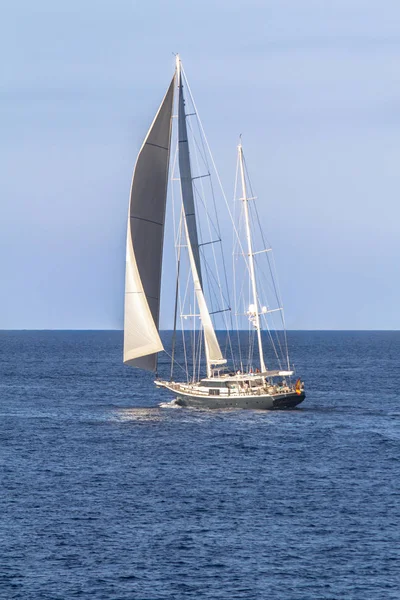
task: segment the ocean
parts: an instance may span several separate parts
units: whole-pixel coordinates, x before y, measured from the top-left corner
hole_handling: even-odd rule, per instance
[[[186,599],[311,600],[398,600],[400,596],[400,497],[400,332],[288,332],[291,357],[306,384],[307,400],[296,409],[287,411],[204,411],[172,407],[167,393],[154,387],[152,375],[122,366],[122,333],[109,331],[4,331],[0,333],[0,440],[1,477],[0,500],[0,598],[7,600],[182,600]],[[159,368],[168,368],[165,359]]]

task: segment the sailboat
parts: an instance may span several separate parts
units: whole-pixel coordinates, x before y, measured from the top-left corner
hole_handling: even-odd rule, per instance
[[[155,386],[172,394],[174,403],[184,407],[268,409],[293,408],[305,399],[304,384],[300,378],[295,379],[287,350],[283,352],[283,360],[279,359],[276,349],[283,346],[273,342],[274,336],[282,336],[282,329],[263,328],[263,322],[271,314],[284,308],[270,309],[261,302],[256,260],[261,255],[267,256],[270,248],[255,251],[251,218],[251,205],[256,198],[248,193],[248,179],[241,140],[238,146],[238,174],[241,190],[240,198],[243,239],[239,240],[239,227],[232,221],[243,269],[249,300],[247,306],[242,298],[239,306],[210,310],[212,298],[204,253],[212,244],[221,242],[219,228],[217,240],[205,240],[200,227],[200,203],[197,183],[211,173],[193,175],[193,155],[197,148],[209,149],[207,141],[203,146],[189,143],[189,131],[194,132],[189,119],[199,116],[178,54],[174,74],[139,152],[134,170],[131,189],[127,230],[123,361],[127,365],[157,373],[158,354],[165,352],[171,359],[170,377],[156,377]],[[161,283],[168,189],[175,182],[179,183],[180,218],[175,237],[176,271],[174,326],[170,352],[165,348],[159,332]],[[238,322],[238,315],[244,316],[249,328],[248,349],[236,355],[228,325],[225,329],[229,339],[224,349],[215,327],[215,317],[222,314],[225,319]],[[174,375],[179,318],[191,322],[189,334],[182,331],[182,347],[185,354],[184,378],[180,382]],[[271,339],[277,358],[277,368],[267,368],[264,347],[267,338]],[[181,283],[184,253],[189,278],[183,300]],[[188,289],[192,289],[189,309],[184,312],[188,297]],[[194,352],[186,351],[190,335]],[[232,286],[228,277],[226,281],[228,291]],[[194,108],[191,113],[188,108],[190,102]],[[222,262],[215,260],[217,270]],[[216,207],[217,216],[223,207]],[[173,148],[174,138],[176,147],[175,154]],[[232,217],[228,204],[227,213]]]

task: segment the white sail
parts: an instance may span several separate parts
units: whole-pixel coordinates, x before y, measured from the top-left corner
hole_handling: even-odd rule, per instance
[[[160,299],[160,290],[165,214],[171,133],[172,112],[175,81],[174,76],[141,148],[136,163],[132,183],[127,231],[124,330],[124,363],[148,370],[155,370],[157,363],[157,352],[162,351],[163,347],[158,331]]]
[[[204,295],[202,281],[198,237],[192,179],[186,121],[183,93],[182,80],[178,61],[179,104],[178,109],[179,163],[180,175],[184,213],[185,226],[189,256],[194,286],[204,333],[207,364],[207,369],[209,373],[211,364],[224,364],[226,361],[223,356],[217,339]]]
[[[206,355],[207,363],[212,364],[224,364],[227,362],[224,358],[221,351],[214,329],[203,292],[200,280],[198,275],[194,257],[188,231],[188,227],[186,223],[186,234],[188,247],[188,251],[197,302],[199,307],[200,315],[204,332]]]

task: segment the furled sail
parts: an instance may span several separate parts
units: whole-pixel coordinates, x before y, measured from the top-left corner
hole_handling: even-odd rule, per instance
[[[180,178],[184,212],[188,235],[200,284],[202,286],[202,280],[197,229],[193,188],[190,159],[185,110],[182,81],[180,71],[179,72],[178,78],[179,92],[178,118],[179,154],[179,162]]]
[[[129,209],[127,233],[124,329],[124,364],[155,371],[157,363],[157,353],[164,348],[158,332],[159,318],[161,276],[165,214],[171,134],[172,115],[175,80],[174,76],[140,150],[135,167],[132,183]]]
[[[226,363],[221,351],[213,326],[204,295],[203,290],[196,219],[192,179],[186,121],[182,82],[180,70],[178,70],[179,100],[178,111],[179,165],[181,186],[185,220],[185,225],[189,256],[196,296],[199,308],[204,334],[207,362],[209,364],[221,364]]]

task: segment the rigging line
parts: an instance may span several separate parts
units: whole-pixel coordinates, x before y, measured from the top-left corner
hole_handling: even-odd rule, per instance
[[[248,169],[246,159],[244,156],[244,165],[246,176],[247,181],[249,186],[251,195],[255,198],[255,195],[252,186],[251,180]],[[258,222],[258,224],[264,247],[267,247],[266,244],[270,245],[269,241],[265,239],[264,232],[261,226],[261,222],[258,216],[258,213],[257,204],[255,201],[255,210],[257,214]]]
[[[216,274],[217,274],[217,278],[215,278],[214,274],[208,262],[204,253],[202,253],[203,263],[205,263],[206,269],[206,277],[209,291],[212,292],[213,296],[211,296],[211,306],[213,309],[214,301],[218,304],[217,294],[214,289],[211,280],[212,276],[219,290],[222,304],[226,303],[223,292],[219,272],[215,248],[213,247],[212,249]],[[202,194],[196,188],[196,192],[199,196],[200,201],[205,209],[206,219],[210,237],[212,237],[212,228],[215,229],[215,228],[206,204],[206,196],[203,181],[200,182]],[[194,153],[198,170],[200,170],[199,159],[199,154],[195,146],[195,151]],[[229,337],[229,329],[227,325],[226,318],[222,318],[227,332],[227,336]],[[210,315],[215,314],[220,311],[213,310]],[[214,323],[214,327],[216,328],[216,323],[213,319]],[[194,135],[192,128],[191,132],[194,137]],[[217,235],[220,232],[216,231]]]
[[[219,286],[219,283],[214,274],[207,259],[203,256],[203,261],[206,267],[209,271],[210,277],[211,278],[213,279],[215,284]],[[222,305],[225,305],[230,306],[227,299],[221,293],[221,297]],[[215,300],[218,302],[216,294],[214,288],[211,283],[209,287],[209,291],[210,290],[212,289],[215,296]]]
[[[280,367],[282,370],[281,358],[278,353],[271,330],[270,326],[269,325],[268,317],[274,322],[273,314],[272,316],[269,312],[269,314],[264,314],[262,313],[263,320],[265,327],[267,333],[270,340],[271,347],[274,353]],[[281,346],[280,346],[282,357],[284,356]],[[262,284],[262,289],[264,292],[264,287]],[[279,338],[277,338],[278,340],[278,344],[279,342]],[[275,324],[274,326],[273,324],[274,328],[275,330]]]
[[[203,178],[209,177],[212,175],[209,173],[206,174],[197,176],[191,178],[193,183],[194,179],[195,180]]]
[[[282,310],[281,313],[281,317],[284,331],[284,335],[286,350],[286,357],[288,366],[288,370],[290,370],[290,364],[289,353],[287,336],[287,332],[285,320],[284,310]],[[275,274],[276,273],[277,273],[274,256],[272,253],[272,261]],[[280,298],[281,298],[281,294],[280,290],[279,281],[278,277],[276,277],[277,286]],[[279,305],[283,308],[283,303]]]
[[[233,318],[231,314],[229,315],[230,327],[227,320],[224,315],[224,323],[227,335],[227,340],[229,345],[231,357],[235,368],[235,362],[231,336],[230,331],[231,328],[232,333],[234,329],[233,324]],[[228,282],[227,272],[225,258],[225,253],[221,244],[222,269],[225,286],[226,294],[227,292],[228,305],[231,306],[230,289]],[[222,238],[221,231],[216,203],[216,199],[215,195],[213,181],[210,177],[210,184],[212,199],[213,201],[214,211],[219,237]],[[206,156],[206,152],[203,140],[201,136],[202,145]],[[207,158],[206,157],[208,171],[210,168],[208,164]],[[218,272],[218,279],[220,279],[219,276],[219,269]],[[222,286],[221,288],[221,297],[222,295]]]
[[[181,286],[179,286],[179,306],[180,318],[182,337],[182,341],[185,361],[186,373],[186,377],[188,383],[189,381],[189,374],[187,353],[185,331],[182,314],[183,314],[183,308],[185,304],[187,294],[188,292],[189,276],[188,274],[187,278],[184,295],[183,302],[182,301]],[[181,203],[181,211],[183,209],[182,193],[180,189]],[[177,241],[179,241],[179,246],[181,246],[182,239],[181,238]],[[181,232],[181,236],[182,238],[182,230]]]
[[[192,180],[206,177],[210,177],[210,182],[211,192],[213,196],[211,173],[206,157],[206,153],[202,156],[201,150],[197,141],[196,135],[190,122],[189,124],[189,129],[192,135],[192,140],[194,144],[194,152],[196,159],[197,166],[199,173],[201,170],[199,159],[199,155],[203,160],[203,161],[208,173],[206,176],[192,177]],[[221,237],[219,225],[217,211],[216,213],[215,199],[214,201],[214,206],[215,216],[217,223],[217,228],[211,223],[218,237]],[[201,183],[202,192],[205,197],[203,182],[201,180],[200,185]],[[204,200],[203,205],[207,214],[209,213]],[[200,133],[200,139],[202,142],[204,153],[204,144]],[[194,186],[195,193],[199,193],[196,187]],[[191,94],[190,99],[192,100]]]
[[[186,284],[184,292],[183,301],[183,308],[186,304],[187,298],[189,294],[188,288],[189,288],[190,277],[190,273],[187,273],[186,280]],[[190,314],[190,311],[189,312]]]
[[[195,373],[193,372],[195,371],[196,357],[195,353],[196,349],[195,347],[196,333],[195,329],[196,323],[195,318],[192,318],[193,324],[193,326],[191,330],[192,342],[192,370],[193,368],[192,377],[192,381],[194,382]],[[193,300],[193,314],[196,314],[195,310],[196,312],[195,300]],[[191,314],[191,305],[189,305],[190,311]]]
[[[280,356],[278,352],[276,346],[268,320],[267,315],[262,314],[262,317],[264,321],[265,329],[266,333],[267,333],[270,340],[271,347],[274,353],[280,369],[282,370],[282,367],[281,356],[283,357],[282,348],[281,350],[281,354]],[[273,322],[274,332],[276,333],[276,329],[274,324]],[[280,346],[279,340],[277,337],[278,341],[278,342]],[[273,321],[273,317],[272,320]]]
[[[211,198],[212,196],[214,211],[214,217],[217,225],[216,229],[214,225],[204,199],[204,205],[207,217],[209,228],[209,230],[211,226],[215,228],[219,238],[221,238],[221,232],[219,222],[218,213],[212,179],[210,177]],[[203,159],[206,165],[209,175],[211,175],[209,166],[207,158],[207,153],[204,145],[204,141],[198,124],[200,134],[200,138],[204,154],[202,155],[193,130],[191,130],[193,134],[195,143],[200,155]],[[198,168],[200,171],[200,167],[198,159],[198,154],[196,151],[196,156]],[[202,184],[202,189],[205,200],[204,188]],[[216,263],[218,275],[219,280],[219,271]],[[211,231],[210,234],[211,237]],[[223,252],[222,255],[223,258]]]
[[[186,342],[186,332],[183,321],[182,313],[181,298],[180,301],[180,318],[181,324],[182,340],[184,352],[185,361],[186,373],[187,382],[189,382],[189,373],[188,356],[188,352]]]
[[[191,97],[192,103],[196,112],[199,125],[205,141],[208,152],[211,159],[215,174],[223,197],[234,229],[237,234],[236,227],[232,217],[232,214],[228,203],[216,165],[207,139],[197,107],[194,101],[193,95],[185,72],[184,71],[183,67],[181,67],[184,74],[185,79],[188,90]],[[242,253],[243,249],[239,236],[238,238],[238,242],[240,246]]]
[[[229,298],[225,297],[224,291],[222,289],[219,279],[215,275],[211,266],[204,253],[202,254],[203,260],[203,261],[208,267],[210,271],[210,275],[212,278],[216,286],[218,287],[220,294],[221,305],[231,306],[230,301],[229,303]]]
[[[209,314],[215,314],[219,311],[214,309],[218,305],[218,300],[217,293],[215,289],[215,285],[213,285],[213,278],[215,283],[215,277],[210,265],[205,257],[203,257],[203,262],[207,275],[207,288],[208,294],[207,294],[210,304],[211,311],[209,311]]]
[[[219,292],[220,297],[219,301],[223,307],[223,305],[231,306],[230,296],[229,291],[224,254],[222,246],[222,240],[217,240],[221,242],[220,253],[222,259],[223,273],[225,281],[225,291],[221,281],[220,274],[217,261],[216,250],[212,247],[215,270],[217,276],[215,277],[214,273],[209,264],[204,253],[202,253],[203,261],[207,263],[211,277],[213,278]],[[230,329],[233,330],[232,314],[229,315],[230,323],[230,328],[226,315],[222,316],[223,323],[226,334],[225,354],[226,356],[227,346],[229,346],[230,356],[234,363],[234,356],[231,337],[230,333]],[[212,285],[210,286],[213,290],[215,301],[218,304],[217,294]],[[212,225],[212,221],[207,211],[207,217],[209,224],[209,230],[211,235],[210,226],[210,222]],[[214,314],[219,311],[214,311]]]
[[[206,140],[204,131],[202,127],[201,121],[199,115],[197,114],[197,124],[199,129],[200,135],[200,139],[202,146],[203,151],[203,155],[201,155],[207,167],[208,172],[210,172],[209,164],[207,158],[207,152],[206,148],[204,144],[204,140]],[[220,232],[220,227],[219,222],[218,213],[215,200],[215,195],[213,189],[212,182],[211,180],[212,195],[217,226],[220,237],[221,237]],[[184,74],[186,83],[192,103],[197,113],[197,110],[195,107],[194,99],[185,73]],[[212,156],[207,143],[209,154],[212,159]],[[215,172],[216,170],[215,165],[213,165]],[[203,131],[203,137],[201,134]]]
[[[195,345],[196,341],[196,322],[193,318],[192,342],[192,355],[193,377],[193,381],[195,380],[196,364],[196,355],[195,357],[196,349]],[[193,192],[195,209],[195,213],[199,214],[198,205],[198,195],[194,192],[196,192],[196,188],[193,182],[193,177],[191,183]],[[197,228],[200,241],[201,243],[203,240],[202,228],[200,220],[196,219],[197,223]],[[196,300],[194,296],[193,300],[194,304],[194,308],[193,315],[195,313]],[[186,125],[190,124],[189,125],[190,132],[192,130],[190,123],[186,119]],[[190,152],[189,139],[187,140],[189,148],[189,154]],[[193,311],[189,310],[189,314]],[[202,185],[202,178],[200,181]],[[207,272],[206,275],[207,278]]]
[[[248,279],[249,287],[249,303],[254,302],[258,308],[260,300],[258,292],[254,298],[255,299],[250,299],[250,282],[254,283],[253,282],[255,275],[251,273],[249,267],[250,267],[249,262],[246,261],[245,264],[249,272],[250,276]],[[255,329],[257,335],[260,363],[262,359],[262,352],[260,347],[262,343],[261,335],[261,331],[262,330],[258,331],[259,327],[259,323],[257,323],[257,327]],[[254,341],[255,335],[250,339],[249,350],[249,360],[250,364],[254,361]],[[248,207],[242,203],[243,208],[242,209],[242,215],[245,210]],[[245,256],[242,257],[245,259]],[[251,328],[251,325],[248,326]],[[254,296],[254,290],[253,293]]]
[[[280,349],[281,356],[284,357],[285,354],[283,350],[279,336],[280,335],[276,332],[276,328],[274,322],[274,318],[272,314],[270,314],[270,317],[272,321],[274,328],[277,341],[278,344]],[[276,356],[281,367],[282,369],[281,361],[275,348],[275,344],[273,345]],[[260,286],[265,295],[267,296],[265,293],[264,285],[259,280]],[[264,316],[264,320],[268,328],[269,328],[268,324],[267,315],[266,313]],[[273,337],[271,332],[270,334],[271,338],[271,342],[273,342]],[[262,270],[258,268],[258,273]]]
[[[235,233],[242,253],[244,256],[244,251],[236,227],[224,190],[213,156],[211,149],[208,143],[207,137],[198,111],[191,90],[186,74],[182,65],[182,71],[184,75],[186,83],[187,88],[189,92],[193,106],[197,114],[197,118],[200,130],[202,134],[202,139],[204,139],[213,167],[224,201]],[[249,268],[247,261],[246,262],[247,268]]]
[[[211,313],[210,312],[210,316],[212,314],[217,314],[231,311],[231,308],[226,308],[224,309],[220,309]]]
[[[283,330],[283,337],[284,349],[279,338],[279,344],[282,352],[282,356],[286,356],[286,359],[288,363],[288,370],[290,370],[290,361],[289,357],[288,348],[286,329],[284,315],[283,304],[281,296],[279,289],[279,284],[277,278],[273,252],[271,258],[267,256],[268,265],[273,288],[271,289],[274,293],[278,305],[282,307],[281,313],[280,317]]]
[[[201,329],[198,336],[196,337],[195,342],[193,358],[194,359],[193,366],[193,382],[195,382],[197,378],[197,372],[198,352],[198,344],[199,344]],[[195,321],[195,319],[192,320]]]
[[[248,367],[250,359],[251,347],[251,324],[249,320],[247,318],[248,343],[247,352],[247,367]],[[245,299],[244,307],[249,306],[249,295],[250,283],[249,278],[245,278],[246,288],[246,292],[245,290],[243,296]],[[244,313],[246,309],[247,308],[244,308]]]
[[[279,288],[279,284],[278,280],[277,275],[275,276],[271,268],[270,263],[269,265],[270,271],[271,273],[271,277],[275,292],[277,302],[279,306],[283,306],[283,305]],[[258,211],[257,203],[254,203],[254,208],[257,218],[259,228],[264,246],[264,247],[268,247],[266,245],[267,243],[270,247],[269,241],[265,238],[263,230],[261,226],[261,222]],[[244,161],[244,164],[251,193],[254,195],[249,175],[246,161]],[[268,262],[269,264],[269,257],[268,258]]]
[[[176,331],[177,304],[178,302],[179,279],[178,277],[180,261],[180,241],[178,237],[178,230],[176,226],[175,203],[174,186],[171,182],[171,196],[172,214],[174,237],[175,264],[178,265],[177,271],[176,292],[175,301],[174,330],[172,344],[172,357],[174,356],[175,347]],[[176,166],[177,152],[178,148],[176,143],[175,148],[174,157],[172,162],[170,180],[173,182],[174,175]],[[170,372],[170,380],[172,381],[173,376],[174,362],[174,358],[172,358]]]
[[[222,238],[220,232],[215,226],[211,219],[210,212],[209,214],[208,208],[200,192],[194,184],[193,188],[194,194],[199,201],[202,205],[204,209],[206,215],[209,220],[210,218],[210,223],[214,231],[214,236],[215,234],[218,238]],[[210,236],[212,239],[213,235],[213,234],[210,230]],[[202,191],[204,196],[205,196],[204,189]]]
[[[254,341],[255,337],[254,332],[254,328],[251,323],[252,322],[248,321],[249,331],[249,350],[248,367],[250,367],[250,365],[253,359],[254,347]],[[251,291],[251,283],[249,278],[248,280],[248,300],[250,301],[251,295],[250,297]]]
[[[184,367],[177,361],[176,361],[168,351],[164,349],[164,351],[170,359],[174,361],[177,366],[181,368],[182,371],[186,373],[186,371]]]
[[[252,367],[251,366],[255,360],[255,348],[256,334],[256,330],[254,327],[253,323],[249,320],[249,325],[251,332],[251,341],[252,339],[251,348],[251,355],[249,363],[249,367]],[[250,304],[253,301],[252,296],[252,285],[250,280],[249,278],[248,296]]]
[[[282,331],[279,326],[280,325],[275,323],[275,317],[274,315],[270,315],[272,327],[274,328],[275,337],[279,346],[280,352],[280,361],[283,365],[285,361],[285,352],[282,346]]]
[[[208,164],[205,151],[204,150],[204,145],[202,142],[203,149],[203,153],[197,141],[197,139],[194,133],[191,120],[187,121],[187,125],[191,130],[193,134],[194,142],[199,152],[199,154],[202,160],[204,165],[207,169],[209,172]],[[193,105],[193,99],[190,93],[190,91],[185,76],[182,77],[185,79],[186,88],[187,86],[189,94],[189,99],[192,103]],[[200,133],[200,129],[198,125],[198,119],[196,119],[197,127],[198,128]],[[200,138],[201,140],[201,136],[200,134]]]
[[[264,247],[270,247],[271,245],[269,241],[265,236],[264,231],[261,225],[261,220],[258,213],[257,202],[254,202],[254,209],[256,213],[257,219],[257,223]],[[255,197],[249,172],[246,159],[247,158],[243,157],[244,169],[245,169],[246,177],[247,182],[250,189],[250,192],[255,199]]]
[[[271,344],[275,354],[276,359],[277,359],[278,364],[282,369],[280,358],[276,349],[276,347],[273,339],[272,334],[270,330],[268,322],[266,318],[264,318],[265,322],[266,329],[270,338]]]
[[[212,239],[212,233],[211,228],[216,229],[216,232],[219,238],[221,238],[220,230],[218,220],[218,214],[216,209],[215,198],[213,192],[212,184],[212,180],[210,178],[210,183],[211,191],[214,203],[215,218],[217,222],[217,229],[215,227],[206,203],[206,195],[203,183],[202,181],[200,182],[201,186],[202,195],[196,190],[204,207],[206,215],[206,218],[210,236]],[[219,272],[215,250],[213,247],[213,254],[214,262],[218,280],[218,285],[220,289],[221,297],[221,301],[224,302]],[[198,170],[200,171],[199,156],[197,140],[195,138],[195,156]],[[194,138],[195,136],[193,129],[191,127],[191,132]],[[206,161],[208,172],[210,170],[208,165]],[[225,328],[228,330],[228,327]],[[204,142],[203,147],[204,149]]]
[[[210,275],[207,263],[205,259],[204,252],[202,252],[203,263],[203,267],[205,271],[205,282],[208,290],[210,290],[212,286],[211,287],[210,279]],[[201,241],[203,239],[202,234],[202,230],[201,221],[199,218],[197,221],[199,227],[200,237]],[[203,203],[200,195],[196,195],[196,197],[199,197],[201,202]],[[213,308],[212,299],[211,297],[211,308]],[[195,153],[196,158],[197,158],[197,154]],[[205,288],[203,291],[204,291],[205,294]]]
[[[220,234],[217,229],[214,225],[211,218],[208,208],[203,197],[198,189],[195,186],[193,187],[194,195],[198,201],[202,206],[204,210],[207,220],[210,220],[210,224],[212,227],[213,231],[212,232],[209,225],[209,231],[210,237],[211,239],[216,236],[220,239],[221,238]],[[203,193],[205,197],[204,189]]]
[[[202,133],[202,143],[205,142],[208,153],[211,160],[216,177],[229,215],[234,229],[236,232],[236,227],[232,215],[222,184],[211,150],[206,136],[197,107],[195,103],[187,77],[182,66],[182,70],[186,84],[192,103],[194,109],[196,113],[200,132]],[[241,249],[243,253],[243,250],[239,236],[237,236],[238,241]],[[219,222],[217,217],[218,228],[219,226]]]
[[[240,365],[242,363],[241,350],[240,342],[240,338],[238,330],[237,303],[236,277],[235,267],[234,262],[234,257],[232,257],[233,284],[234,304],[235,319],[236,329],[236,335],[238,344],[239,356],[239,361]]]
[[[181,319],[182,319],[182,315],[184,311],[181,308],[185,306],[187,297],[189,292],[188,291],[190,279],[190,273],[188,270],[185,289],[184,293],[183,302],[182,306],[181,305],[180,308]],[[185,212],[184,211],[184,208],[182,190],[181,186],[179,186],[180,204],[181,211]],[[182,228],[180,241],[180,245],[182,246],[183,228],[182,226]],[[184,329],[183,325],[182,323],[182,328]],[[186,236],[185,234],[185,238],[186,240]],[[189,313],[191,312],[190,310]]]
[[[239,330],[238,315],[238,302],[241,298],[237,296],[237,277],[235,259],[235,253],[237,245],[237,235],[236,238],[233,230],[232,232],[232,238],[233,236],[232,245],[233,249],[232,258],[232,269],[233,273],[234,295],[235,319],[236,330],[236,334],[239,352],[239,362],[242,371],[243,369],[243,363],[241,345]],[[238,180],[239,164],[239,160],[237,156],[236,167],[235,182],[233,199],[234,199],[233,206],[234,214],[234,218],[236,222],[236,200]],[[240,224],[240,217],[239,222]]]
[[[219,174],[216,168],[215,162],[206,136],[201,121],[193,96],[191,92],[190,86],[187,79],[186,74],[184,74],[187,88],[191,97],[192,103],[197,114],[197,118],[199,126],[200,131],[201,131],[213,166],[220,189],[225,202],[226,207],[232,223],[234,230],[237,235],[236,227],[234,220],[233,220],[231,211],[220,179]],[[244,254],[240,238],[237,236],[238,242],[243,254]],[[248,269],[249,267],[247,262],[245,259],[245,263]]]
[[[270,256],[269,258],[268,254],[272,254],[270,253],[267,254],[267,260],[270,272],[272,283],[274,290],[277,302],[279,306],[284,306],[280,297],[280,293],[278,293],[278,289],[276,284],[277,282],[277,278],[275,278],[271,265],[270,260]],[[259,216],[258,214],[257,207],[255,207],[257,218],[259,221]],[[263,241],[264,243],[264,238]]]
[[[177,289],[179,296],[179,312],[181,327],[181,331],[183,331],[182,314],[182,293],[180,283],[180,266],[181,260],[178,261],[178,255],[181,259],[181,250],[182,244],[181,239],[182,235],[181,222],[179,228],[176,227],[175,206],[174,202],[174,220],[175,224],[174,226],[176,234],[176,247],[175,247],[177,266],[179,263],[179,269],[177,267],[177,275],[179,270],[179,280],[177,276]],[[188,382],[188,374],[187,355],[185,341],[184,337],[182,337],[183,352],[184,354],[186,378]],[[180,206],[180,212],[182,212],[182,208]],[[171,372],[173,366],[171,364]]]
[[[174,358],[175,354],[176,330],[177,318],[178,300],[179,288],[180,266],[181,246],[180,244],[178,249],[177,266],[176,287],[175,296],[174,319],[174,325],[172,343],[172,357],[170,377],[170,381],[172,381],[173,377]],[[182,220],[183,206],[182,208],[179,228],[182,232]],[[181,233],[179,238],[181,239]]]
[[[248,364],[248,368],[247,370],[249,371],[251,366],[253,362],[254,355],[255,335],[255,329],[253,328],[249,330],[249,347]]]
[[[192,317],[193,323],[193,327],[192,331],[193,337],[193,366],[192,364],[193,370],[193,382],[197,381],[196,380],[197,363],[198,353],[198,344],[201,330],[198,332],[196,329],[196,317]]]
[[[181,325],[182,339],[184,354],[185,361],[186,373],[187,382],[189,382],[189,374],[188,365],[187,352],[186,345],[185,332],[182,314],[183,312],[182,307],[181,292],[179,289],[179,299],[180,317]]]
[[[233,332],[234,329],[233,324],[233,318],[231,312],[229,316],[230,327],[229,329],[228,322],[224,314],[224,321],[225,327],[227,334],[227,342],[229,346],[230,353],[233,364],[234,369],[236,372],[236,363],[235,361],[230,330]],[[226,267],[225,254],[222,245],[221,246],[222,266],[223,270],[223,274],[225,282],[225,287],[227,295],[228,302],[228,306],[232,305],[231,303],[230,288],[228,284],[227,270]],[[219,222],[218,224],[218,228],[220,231]],[[221,297],[222,295],[222,287],[221,289]],[[227,354],[227,350],[225,350],[225,354]],[[211,187],[213,187],[212,182],[211,183]],[[213,196],[214,198],[214,192],[212,192]]]
[[[285,352],[283,347],[282,346],[281,338],[279,330],[275,323],[275,319],[273,313],[269,313],[264,315],[266,321],[266,323],[269,315],[270,320],[271,318],[273,328],[277,342],[279,346],[280,352],[280,358],[281,357],[283,361],[285,357]],[[263,284],[261,286],[265,294],[265,292]],[[283,311],[278,311],[281,312]],[[281,367],[282,369],[282,364]]]
[[[235,313],[236,311],[236,316],[239,316],[239,309],[238,304],[243,303],[243,314],[245,314],[250,302],[249,303],[249,298],[245,299],[245,293],[244,289],[247,282],[248,284],[248,278],[246,277],[242,277],[240,292],[238,298],[238,302],[236,306]]]
[[[264,247],[266,247],[267,243],[264,236],[261,224],[257,207],[257,203],[254,203],[254,210],[257,221],[258,227],[261,234],[261,237]],[[279,295],[278,295],[275,283],[274,275],[272,271],[268,255],[267,257],[268,263],[272,282],[274,289],[276,299],[279,306],[282,306]],[[285,355],[285,353],[282,347],[280,338],[278,333],[276,333],[276,337],[280,350],[282,357]],[[250,192],[254,195],[247,169],[247,165],[245,162],[245,167],[248,181],[250,189]],[[252,221],[254,227],[254,215],[252,210],[251,215]],[[261,271],[258,268],[257,271]],[[287,354],[287,346],[286,348],[286,352]],[[268,323],[266,319],[266,323]]]
[[[261,268],[260,270],[259,260],[259,256],[253,258],[257,267],[256,272],[256,276],[258,281],[258,285],[259,289],[263,294],[257,293],[257,300],[261,307],[264,304],[261,301],[261,296],[265,296],[264,300],[268,305],[268,295],[263,284],[262,277],[259,276],[264,274]],[[279,345],[282,357],[284,354],[279,337],[277,335],[277,341]],[[251,219],[254,229],[254,219],[255,221],[254,215],[252,210],[251,213]]]
[[[197,348],[198,344],[201,342],[200,338],[203,328],[197,328],[197,318],[193,316],[193,322],[194,344],[194,353],[193,376],[193,380],[195,383],[197,358],[198,353]],[[197,300],[197,296],[195,296],[194,287],[193,286],[194,305],[195,309],[197,304],[198,311],[199,309]]]
[[[189,381],[189,373],[188,366],[187,353],[185,336],[185,332],[182,314],[182,304],[181,295],[181,291],[179,288],[179,302],[180,316],[181,328],[182,336],[182,340],[184,355],[186,371],[186,377],[188,383]]]
[[[203,329],[200,329],[200,331],[198,337],[197,359],[197,380],[200,380],[201,357],[201,353],[203,338]]]
[[[201,244],[199,244],[199,247],[202,246],[200,247],[204,246],[217,243],[221,243],[223,241],[220,239],[216,240],[212,240],[208,242],[205,242]]]

